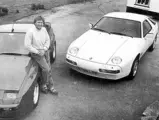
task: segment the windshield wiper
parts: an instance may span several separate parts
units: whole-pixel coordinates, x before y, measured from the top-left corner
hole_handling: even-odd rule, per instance
[[[121,35],[129,37],[130,37],[134,38],[131,36],[123,33],[115,32],[110,32],[110,34],[114,34]]]
[[[108,31],[97,28],[92,28],[95,30],[102,31],[100,32],[105,32],[109,34],[110,34]]]
[[[25,54],[15,53],[0,53],[0,55],[9,55],[22,56],[29,56],[29,54]]]

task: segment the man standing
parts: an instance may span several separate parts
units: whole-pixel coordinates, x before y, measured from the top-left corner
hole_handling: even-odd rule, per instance
[[[53,57],[52,54],[53,56],[54,46],[53,48],[55,41],[55,36],[52,26],[51,28],[51,24],[48,22],[49,23],[45,22],[45,20],[43,17],[43,22],[44,26],[46,29],[50,38],[50,46],[48,50],[48,52],[46,56],[46,59],[47,61],[50,65],[51,67],[51,62],[49,61],[53,58],[50,58],[50,56],[51,54],[51,57]]]
[[[42,70],[42,77],[43,75],[42,84],[42,90],[45,94],[46,93],[49,91],[53,94],[58,94],[58,93],[54,88],[53,83],[53,79],[51,73],[51,68],[48,64],[45,57],[46,51],[49,49],[50,45],[50,39],[48,34],[46,30],[43,26],[43,18],[40,16],[39,16],[34,19],[34,26],[27,31],[25,38],[25,43],[24,43],[26,48],[28,49],[31,54],[32,59],[37,63]]]

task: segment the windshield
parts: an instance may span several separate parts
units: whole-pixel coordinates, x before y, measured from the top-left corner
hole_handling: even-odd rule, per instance
[[[96,23],[92,29],[102,31],[104,31],[108,33],[123,35],[133,37],[141,38],[141,24],[140,22],[126,19],[118,18],[108,17],[104,17],[102,18]]]
[[[29,53],[25,48],[24,45],[24,41],[25,33],[0,33],[0,54],[3,53],[12,53],[23,54],[25,55]]]

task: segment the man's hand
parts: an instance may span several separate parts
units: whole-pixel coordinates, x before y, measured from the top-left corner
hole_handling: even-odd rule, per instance
[[[44,56],[45,52],[44,50],[39,50],[39,54],[40,56]]]

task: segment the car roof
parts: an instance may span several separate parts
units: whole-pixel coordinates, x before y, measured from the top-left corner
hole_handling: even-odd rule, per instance
[[[26,33],[27,32],[29,28],[33,27],[35,25],[31,22],[17,22],[13,23],[0,25],[0,32],[12,32],[13,29],[13,33],[14,32]]]
[[[28,29],[34,26],[33,22],[23,21],[17,21],[15,22],[6,24],[0,25],[0,32],[14,32],[25,33],[29,30]],[[51,26],[51,23],[50,22],[46,22],[46,24],[50,24]]]
[[[142,22],[146,19],[148,18],[148,16],[140,14],[133,13],[127,12],[113,12],[109,13],[103,16],[113,17],[117,18],[121,18],[131,20]]]
[[[11,32],[12,28],[12,24],[3,24],[5,25],[0,25],[0,32]]]
[[[18,23],[14,24],[14,32],[27,32],[28,30],[29,29],[35,25],[33,24],[18,24],[20,23],[16,24]]]

